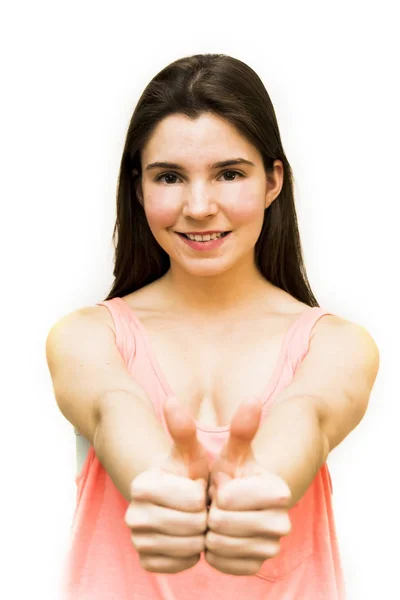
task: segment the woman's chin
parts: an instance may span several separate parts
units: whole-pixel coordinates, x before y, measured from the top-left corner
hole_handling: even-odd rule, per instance
[[[230,266],[226,265],[226,261],[219,260],[217,259],[213,261],[207,261],[203,260],[198,262],[198,264],[195,264],[195,261],[191,263],[181,263],[178,268],[187,274],[187,275],[195,277],[209,277],[218,276],[223,274],[227,271]]]

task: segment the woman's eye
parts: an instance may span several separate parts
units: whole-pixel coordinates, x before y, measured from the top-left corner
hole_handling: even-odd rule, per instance
[[[227,173],[231,174],[238,175],[238,176],[243,178],[244,177],[242,173],[238,171],[234,170],[227,170],[229,171],[225,171],[220,175],[226,175]],[[232,179],[229,181],[233,181],[237,179],[237,177],[234,177],[236,178],[232,180]]]
[[[166,173],[161,175],[160,175],[155,178],[156,183],[157,182],[161,181],[164,177],[176,177],[178,176],[172,173]]]
[[[220,176],[220,177],[224,175],[228,174],[232,175],[233,174],[243,178],[244,176],[241,172],[234,170],[227,170],[223,172],[222,172]],[[155,180],[157,182],[161,181],[164,177],[170,177],[175,178],[179,176],[173,173],[165,173],[156,177]],[[236,177],[233,179],[229,179],[224,181],[234,181],[238,178]],[[169,181],[169,183],[175,183],[170,181]],[[165,181],[164,179],[165,183],[168,183]]]

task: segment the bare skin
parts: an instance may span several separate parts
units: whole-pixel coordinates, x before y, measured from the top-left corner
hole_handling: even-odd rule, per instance
[[[214,316],[204,316],[192,314],[181,306],[177,307],[176,301],[166,289],[165,281],[161,279],[137,291],[122,298],[144,326],[153,354],[174,394],[200,427],[227,426],[238,408],[246,398],[262,394],[275,368],[284,335],[301,313],[309,309],[307,305],[294,299],[287,293],[266,282],[261,284],[259,297],[244,310],[227,312]],[[113,327],[111,316],[105,307],[97,307],[105,320]]]

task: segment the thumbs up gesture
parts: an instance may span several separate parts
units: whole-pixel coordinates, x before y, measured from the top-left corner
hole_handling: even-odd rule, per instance
[[[146,570],[161,573],[176,573],[192,567],[199,561],[201,553],[205,547],[205,534],[207,523],[207,488],[209,476],[208,458],[196,435],[196,424],[173,396],[165,401],[164,412],[166,423],[173,442],[170,452],[149,469],[141,473],[132,481],[130,490],[131,500],[125,515],[125,523],[131,530],[131,540],[139,556],[141,566]]]
[[[252,575],[258,572],[264,561],[277,555],[280,549],[280,537],[290,533],[291,525],[288,513],[288,505],[291,495],[290,489],[284,481],[258,464],[252,450],[251,443],[259,427],[261,416],[261,403],[257,400],[251,400],[241,405],[232,419],[229,438],[211,468],[209,494],[212,502],[209,510],[207,523],[208,529],[205,538],[205,558],[212,567],[224,573],[236,575]]]

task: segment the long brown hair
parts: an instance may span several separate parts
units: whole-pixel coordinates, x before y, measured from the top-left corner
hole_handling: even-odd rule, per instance
[[[284,170],[283,186],[279,195],[265,211],[263,226],[255,247],[255,257],[258,270],[270,282],[310,306],[319,306],[311,290],[304,265],[294,200],[292,171],[283,149],[275,112],[269,96],[259,76],[247,65],[238,59],[222,54],[198,54],[176,60],[164,68],[152,79],[143,92],[136,106],[129,124],[118,177],[116,219],[112,238],[114,247],[114,281],[106,300],[126,295],[158,279],[166,273],[170,266],[169,256],[157,242],[148,226],[144,210],[136,194],[135,183],[141,176],[140,152],[151,136],[156,125],[170,114],[181,114],[194,119],[206,112],[221,116],[235,126],[240,133],[258,149],[262,156],[266,173],[272,172],[274,159],[282,160]]]

